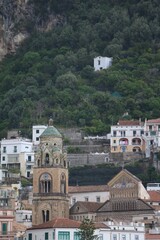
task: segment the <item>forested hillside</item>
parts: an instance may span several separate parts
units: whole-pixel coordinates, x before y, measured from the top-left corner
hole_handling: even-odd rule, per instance
[[[0,64],[0,137],[4,137],[7,129],[16,128],[20,128],[23,134],[28,134],[32,124],[46,124],[51,115],[54,119],[55,126],[62,126],[66,127],[75,126],[83,127],[88,134],[102,134],[109,131],[110,124],[116,123],[119,118],[122,118],[124,113],[128,112],[128,118],[132,118],[136,119],[141,118],[155,118],[160,117],[160,42],[160,5],[158,0],[68,0],[63,0],[59,1],[51,0],[30,0],[31,4],[35,4],[35,10],[34,14],[38,16],[39,22],[43,24],[48,15],[52,12],[61,19],[55,28],[47,32],[39,32],[30,21],[26,23],[28,29],[30,29],[31,37],[25,40],[22,45],[14,55],[7,56]],[[109,69],[98,72],[94,72],[93,65],[93,57],[102,56],[113,57],[113,64]]]

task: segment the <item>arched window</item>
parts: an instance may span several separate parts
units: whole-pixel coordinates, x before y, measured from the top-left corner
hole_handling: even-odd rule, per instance
[[[46,153],[45,158],[45,165],[48,165],[49,163],[49,155],[50,154]]]
[[[42,216],[43,222],[45,222],[49,221],[49,210],[42,210]]]
[[[38,159],[37,164],[39,168],[40,165],[40,159]]]
[[[61,177],[61,193],[66,193],[66,179],[64,174],[62,174]]]
[[[42,193],[50,193],[51,191],[51,179],[52,181],[51,176],[47,173],[45,173],[41,175],[39,183],[40,187],[39,185],[39,192]]]

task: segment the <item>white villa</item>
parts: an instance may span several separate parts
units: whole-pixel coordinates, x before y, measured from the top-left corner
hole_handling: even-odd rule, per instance
[[[94,59],[94,67],[95,71],[99,71],[100,70],[109,68],[112,64],[112,58],[99,56],[95,58]]]

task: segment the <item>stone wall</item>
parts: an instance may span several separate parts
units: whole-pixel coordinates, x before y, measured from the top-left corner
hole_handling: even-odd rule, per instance
[[[69,164],[70,167],[74,167],[88,165],[94,165],[106,163],[110,161],[110,159],[108,158],[110,158],[108,153],[103,153],[105,154],[68,154],[67,156]]]

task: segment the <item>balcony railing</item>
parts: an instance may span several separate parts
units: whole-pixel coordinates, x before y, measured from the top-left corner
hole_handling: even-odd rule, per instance
[[[14,239],[15,232],[11,231],[1,231],[0,234],[0,239],[6,240],[10,239]]]

